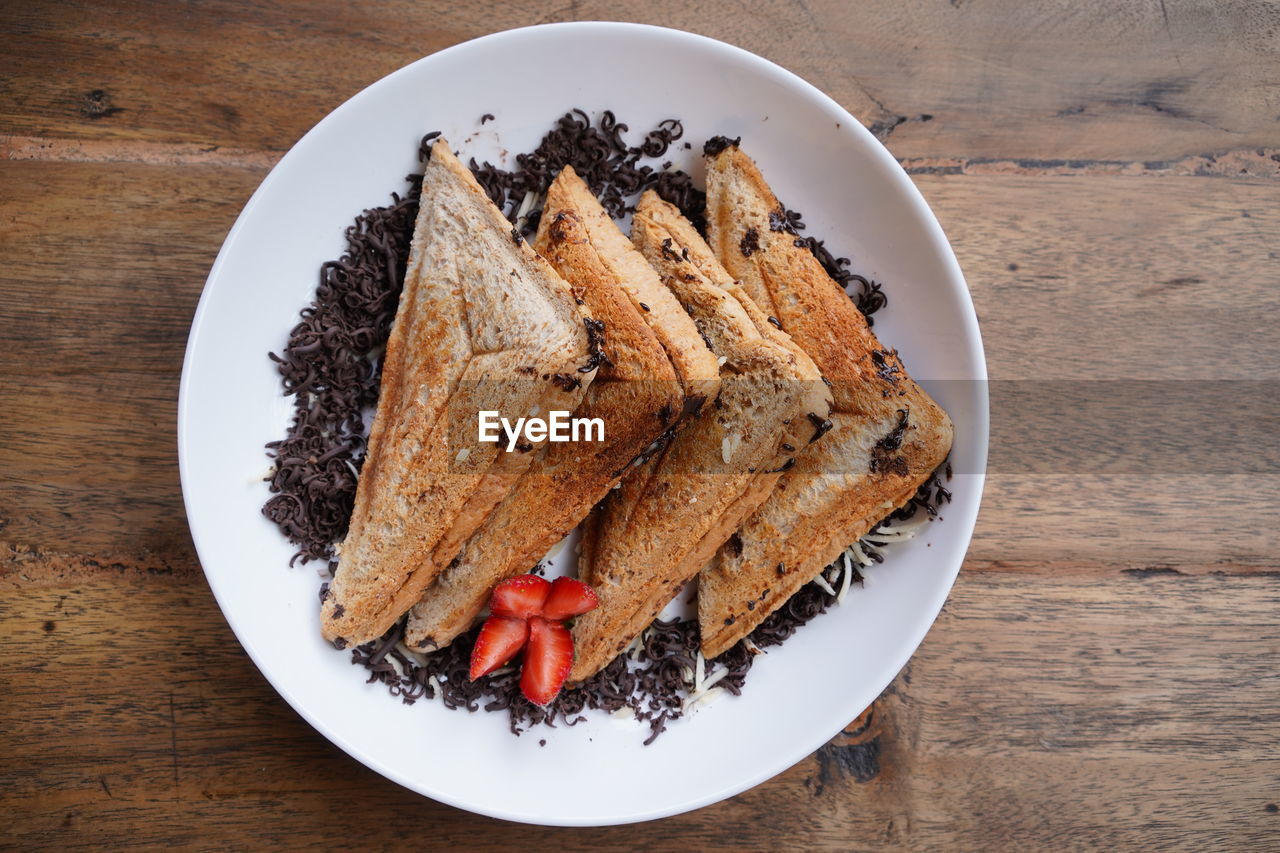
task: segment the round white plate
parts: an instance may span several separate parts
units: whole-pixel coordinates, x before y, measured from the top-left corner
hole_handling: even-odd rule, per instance
[[[954,255],[926,203],[890,154],[846,111],[811,85],[764,59],[714,40],[662,28],[610,23],[572,23],[502,32],[444,50],[387,76],[342,105],[300,140],[264,180],[229,233],[209,277],[190,332],[179,403],[179,450],[184,497],[194,542],[217,601],[246,651],[283,697],[316,728],[357,760],[415,791],[461,808],[510,820],[552,825],[599,825],[660,818],[716,802],[758,784],[812,753],[871,703],[907,661],[936,617],[962,562],[978,511],[988,438],[985,363],[974,309]],[[593,114],[610,108],[636,132],[672,116],[682,119],[692,151],[676,144],[668,156],[701,181],[700,144],[711,135],[739,136],[783,201],[802,212],[811,232],[854,260],[853,269],[884,282],[891,303],[876,319],[876,330],[948,411],[955,422],[953,504],[918,539],[891,547],[888,561],[870,571],[873,581],[755,663],[742,697],[722,699],[673,724],[651,747],[642,746],[647,727],[594,712],[587,723],[511,736],[505,713],[448,711],[436,701],[404,706],[320,638],[315,568],[287,566],[293,548],[261,514],[269,465],[263,445],[283,436],[292,411],[267,352],[281,350],[299,311],[312,297],[321,263],[342,254],[344,228],[366,207],[384,204],[414,166],[418,139],[438,129],[464,154],[498,160],[504,151],[530,151],[556,118],[574,106]],[[484,112],[497,118],[480,127]]]

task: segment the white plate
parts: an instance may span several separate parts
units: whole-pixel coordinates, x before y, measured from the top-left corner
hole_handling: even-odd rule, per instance
[[[609,23],[573,23],[503,32],[444,50],[391,74],[343,104],[299,141],[262,183],[232,228],[210,273],[191,331],[180,394],[179,451],[185,504],[196,548],[218,602],[244,648],[281,695],[320,732],[361,762],[415,791],[458,807],[511,820],[552,825],[596,825],[653,819],[714,803],[768,779],[814,751],[872,702],[914,652],[943,603],[966,552],[979,504],[987,443],[985,383],[986,371],[975,313],[953,253],[925,202],[890,154],[846,110],[803,80],[757,56],[706,38],[661,28]],[[674,146],[670,157],[701,180],[700,144],[711,135],[739,136],[781,198],[803,213],[812,233],[854,259],[854,269],[884,282],[891,305],[876,317],[876,330],[949,412],[956,426],[954,504],[920,538],[895,547],[870,584],[755,663],[742,698],[725,698],[672,725],[651,747],[641,746],[648,730],[632,721],[594,713],[586,724],[510,736],[505,713],[454,713],[431,701],[405,707],[319,638],[316,571],[286,567],[293,549],[259,511],[267,496],[265,443],[283,436],[292,408],[265,353],[282,349],[299,310],[311,299],[320,264],[344,250],[343,231],[362,208],[384,204],[414,166],[418,138],[441,129],[454,145],[482,157],[532,149],[555,118],[574,106],[594,113],[610,108],[637,132],[671,116],[682,119],[693,151]],[[480,128],[483,113],[498,117]]]

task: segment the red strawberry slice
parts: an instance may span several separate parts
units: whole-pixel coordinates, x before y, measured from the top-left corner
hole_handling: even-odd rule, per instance
[[[536,704],[545,706],[556,697],[570,671],[574,657],[573,642],[569,630],[559,623],[535,616],[529,620],[529,641],[524,657],[521,679],[521,689],[525,697]]]
[[[598,606],[598,597],[591,587],[579,581],[566,577],[559,577],[552,583],[549,594],[543,606],[542,616],[549,620],[560,620],[583,614]]]
[[[552,586],[545,578],[531,574],[524,574],[505,580],[494,589],[490,602],[490,609],[493,614],[524,619],[541,614],[543,607]]]
[[[492,616],[486,620],[477,638],[472,651],[469,674],[470,679],[474,680],[493,671],[509,661],[525,644],[529,637],[529,626],[527,620],[502,616]]]

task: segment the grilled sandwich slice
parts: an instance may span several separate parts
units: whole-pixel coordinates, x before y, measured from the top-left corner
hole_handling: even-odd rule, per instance
[[[873,526],[908,500],[950,453],[953,426],[947,415],[908,375],[897,353],[880,344],[851,300],[786,228],[784,211],[753,161],[735,145],[730,145],[708,159],[708,240],[722,264],[813,360],[830,383],[835,402],[830,433],[782,477],[773,493],[728,541],[699,580],[699,616],[704,656],[714,657],[731,647]]]
[[[767,497],[780,475],[805,448],[814,432],[810,416],[822,423],[829,412],[830,399],[813,362],[767,319],[716,261],[707,245],[677,209],[648,191],[639,202],[633,222],[632,240],[691,319],[722,365],[719,397],[680,432],[662,454],[628,476],[593,517],[591,533],[584,541],[580,575],[597,589],[600,606],[579,618],[574,627],[576,658],[569,680],[579,681],[597,672],[631,643],[685,583],[701,569],[742,521]]]
[[[410,612],[405,641],[425,650],[443,647],[468,628],[483,609],[496,583],[530,568],[601,500],[641,453],[676,423],[686,398],[668,353],[625,290],[620,277],[635,266],[621,256],[636,253],[610,220],[599,224],[594,237],[584,224],[596,214],[599,205],[571,167],[566,167],[549,188],[535,245],[539,253],[561,274],[596,322],[602,324],[602,363],[575,417],[600,419],[604,425],[602,441],[550,443],[476,533],[471,536],[451,565],[439,575]],[[600,239],[611,228],[618,240]],[[633,282],[630,286],[638,291],[647,285]],[[689,344],[702,344],[693,336]]]
[[[716,398],[720,383],[717,359],[699,333],[696,326],[675,297],[663,284],[659,276],[621,231],[588,187],[569,166],[563,170],[574,178],[562,182],[555,197],[549,192],[542,216],[553,220],[558,209],[569,210],[579,217],[587,238],[596,249],[603,266],[615,279],[667,352],[686,397],[682,413],[688,417]]]
[[[379,400],[347,535],[321,615],[323,636],[338,645],[357,644],[379,637],[407,611],[527,468],[535,453],[507,452],[501,445],[477,440],[477,411],[494,410],[513,420],[537,410],[576,409],[594,373],[586,319],[566,282],[518,236],[443,140],[436,140],[425,170],[421,200],[402,294],[385,354]]]

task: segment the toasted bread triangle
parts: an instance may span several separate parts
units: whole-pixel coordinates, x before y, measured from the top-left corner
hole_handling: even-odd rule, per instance
[[[782,208],[754,162],[734,145],[708,159],[708,240],[719,260],[757,302],[765,306],[830,381],[835,402],[830,433],[781,478],[774,491],[716,557],[699,579],[699,616],[704,656],[714,657],[736,643],[891,511],[905,503],[947,456],[953,439],[950,418],[908,375],[896,352],[882,347],[857,308],[806,248],[796,245],[794,234],[776,228]]]
[[[411,611],[405,638],[409,645],[426,649],[443,647],[468,628],[487,603],[492,588],[507,577],[529,570],[604,497],[639,455],[677,421],[685,398],[669,354],[625,291],[619,277],[635,267],[618,253],[636,253],[611,220],[600,222],[593,237],[584,224],[602,209],[570,166],[549,187],[535,247],[564,278],[595,320],[603,325],[601,348],[605,358],[574,417],[600,418],[604,425],[604,441],[549,444],[481,527],[466,543],[456,560],[440,574]],[[619,239],[600,238],[611,227]],[[645,286],[631,282],[633,290]]]
[[[598,250],[600,261],[615,278],[662,344],[689,399],[685,411],[694,411],[715,398],[719,383],[719,369],[716,359],[698,333],[696,326],[658,276],[613,221],[608,213],[581,179],[559,181],[555,197],[550,192],[542,216],[547,217],[551,203],[576,212],[587,237]],[[562,173],[578,177],[571,166],[566,166]]]
[[[496,444],[477,441],[476,412],[488,408],[516,418],[536,408],[575,409],[593,375],[578,372],[589,360],[589,343],[582,313],[564,280],[522,241],[443,140],[436,140],[424,174],[422,194],[404,286],[384,358],[381,390],[346,540],[342,545],[335,577],[320,613],[324,636],[339,645],[362,643],[382,635],[405,613],[527,468],[535,453],[507,453]],[[556,377],[576,377],[579,382],[561,381]]]

